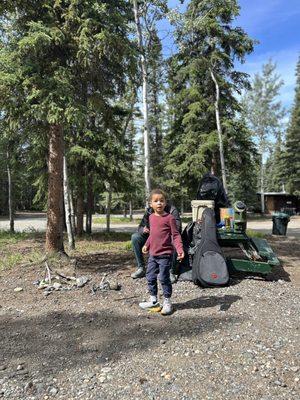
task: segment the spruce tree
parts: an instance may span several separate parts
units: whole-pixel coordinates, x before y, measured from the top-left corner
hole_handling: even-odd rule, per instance
[[[294,105],[293,106],[289,125],[286,136],[285,149],[282,158],[282,162],[283,166],[282,171],[282,178],[286,186],[288,191],[293,194],[300,195],[300,56],[299,58],[296,70],[296,78],[297,76],[296,84]]]
[[[233,121],[240,108],[235,94],[248,85],[247,74],[236,71],[234,64],[235,60],[243,61],[245,56],[253,50],[253,42],[242,28],[234,26],[233,22],[239,13],[238,1],[229,0],[221,2],[217,0],[192,0],[189,4],[182,22],[176,32],[177,43],[179,51],[169,62],[169,79],[170,93],[168,94],[171,126],[166,139],[167,152],[168,156],[167,169],[169,176],[168,184],[175,190],[185,188],[190,192],[195,193],[195,189],[200,178],[206,171],[213,170],[217,175],[220,171],[220,162],[219,139],[216,121],[216,85],[212,77],[211,70],[219,87],[220,95],[218,106],[221,126],[223,130],[222,139],[224,146],[225,158],[228,159],[228,144],[232,130],[227,122]],[[234,145],[230,151],[232,157],[235,151]],[[236,135],[235,142],[240,139]]]
[[[27,121],[35,120],[43,127],[44,135],[48,135],[48,213],[46,239],[46,248],[48,252],[63,250],[62,221],[62,191],[64,134],[75,126],[80,133],[84,132],[88,105],[91,101],[97,105],[99,118],[107,114],[110,102],[124,90],[126,73],[132,64],[133,52],[129,37],[128,21],[132,17],[130,8],[126,1],[84,1],[70,0],[65,2],[44,0],[39,2],[29,0],[23,1],[11,1],[1,3],[0,10],[5,19],[11,22],[10,30],[6,31],[0,56],[2,77],[0,84],[4,94],[0,105],[7,113],[15,102],[13,96],[17,93],[21,103],[20,114],[25,115]]]

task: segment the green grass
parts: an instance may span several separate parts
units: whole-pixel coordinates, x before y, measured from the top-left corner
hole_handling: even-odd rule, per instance
[[[79,254],[95,252],[104,251],[112,252],[131,251],[131,234],[126,232],[111,232],[109,233],[103,232],[99,233],[95,233],[91,235],[86,235],[81,238],[77,238],[76,243],[76,248],[75,253]]]
[[[181,217],[181,221],[184,223],[188,223],[192,221],[192,216],[188,217]]]
[[[135,224],[141,220],[139,219],[134,219],[131,221],[129,217],[117,217],[111,216],[110,221],[112,223],[133,223]],[[104,217],[95,217],[97,218],[93,218],[93,223],[98,224],[106,224],[106,218]]]
[[[38,261],[43,255],[43,251],[37,247],[39,247],[36,242],[37,239],[41,239],[44,235],[41,233],[31,231],[29,232],[19,232],[11,233],[10,231],[0,230],[0,270],[12,267],[17,264],[25,264]]]
[[[266,236],[266,234],[261,232],[250,230],[252,229],[247,229],[247,231],[246,232],[249,237],[258,238],[265,238]]]
[[[28,233],[20,232],[12,233],[8,231],[2,230],[0,230],[0,245],[2,245],[12,243],[16,243],[19,241],[27,239],[30,234]]]
[[[21,265],[38,262],[44,257],[44,248],[45,234],[36,232],[15,233],[13,234],[7,231],[0,231],[0,271],[4,269],[8,269],[21,264]],[[76,238],[76,251],[69,251],[67,244],[67,237],[65,234],[65,249],[69,255],[82,255],[90,253],[104,252],[113,253],[119,253],[131,251],[131,234],[124,232],[112,232],[110,233],[103,232],[90,235],[85,235],[80,238]]]

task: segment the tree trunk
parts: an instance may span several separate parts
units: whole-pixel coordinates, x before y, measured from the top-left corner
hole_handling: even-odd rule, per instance
[[[211,162],[211,174],[216,175],[217,171],[217,164],[215,155],[213,152]]]
[[[216,92],[215,108],[216,120],[217,128],[218,132],[219,144],[220,157],[221,167],[222,179],[225,192],[228,193],[227,187],[226,174],[226,173],[223,144],[222,131],[220,120],[219,109],[219,103],[220,95],[219,86],[212,69],[210,69],[211,76],[213,81],[214,81]]]
[[[94,203],[93,194],[93,176],[91,172],[88,172],[87,179],[87,201],[86,220],[86,233],[91,235],[92,231],[92,219]]]
[[[10,232],[13,233],[14,233],[14,214],[13,205],[12,186],[12,180],[11,173],[9,152],[7,150],[7,166],[8,186],[8,208],[9,212],[10,228]]]
[[[71,188],[70,193],[70,204],[71,216],[72,226],[75,234],[76,230],[76,221],[74,208],[73,191]]]
[[[76,218],[77,224],[76,229],[76,233],[78,236],[82,236],[83,234],[83,226],[84,206],[84,201],[83,194],[84,196],[83,189],[83,181],[81,177],[78,187],[77,201],[76,208]]]
[[[140,52],[140,57],[142,77],[142,90],[143,108],[144,130],[144,155],[145,163],[144,170],[145,184],[145,188],[146,204],[148,204],[149,197],[151,188],[150,181],[150,162],[149,139],[148,112],[148,81],[147,66],[145,56],[145,51],[143,43],[143,38],[142,33],[139,16],[137,0],[133,0],[133,8],[135,20],[137,34],[138,44]]]
[[[265,212],[265,208],[264,191],[264,172],[263,157],[263,153],[262,151],[261,158],[260,175],[260,182],[261,200],[261,211],[263,215]]]
[[[63,159],[63,185],[64,191],[65,219],[67,228],[68,240],[69,249],[71,250],[75,249],[74,230],[74,226],[72,225],[71,208],[70,193],[68,179],[68,173],[66,156],[64,156]]]
[[[133,221],[133,213],[132,204],[132,200],[130,200],[129,203],[129,215],[130,221]]]
[[[123,214],[124,218],[128,217],[127,216],[127,211],[126,202],[124,205]]]
[[[84,231],[83,227],[84,215],[84,188],[83,173],[83,169],[81,164],[78,173],[79,171],[78,191],[77,198],[76,213],[76,217],[77,223],[76,232],[78,236],[82,236]]]
[[[185,213],[184,212],[184,199],[182,195],[181,200],[181,204],[180,206],[181,214]]]
[[[107,182],[106,185],[107,194],[106,203],[106,232],[109,233],[110,231],[110,223],[111,209],[112,191],[110,183]]]
[[[49,133],[49,149],[48,172],[48,204],[47,215],[46,246],[46,251],[50,253],[64,251],[63,242],[63,131],[61,125],[51,125]]]

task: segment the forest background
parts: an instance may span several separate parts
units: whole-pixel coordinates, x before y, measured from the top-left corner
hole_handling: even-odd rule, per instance
[[[147,1],[49,1],[5,1],[1,3],[0,94],[0,213],[10,213],[12,230],[15,210],[46,210],[48,218],[46,245],[47,251],[60,251],[63,247],[63,226],[65,221],[69,232],[79,234],[92,232],[92,213],[105,207],[109,219],[110,210],[142,208],[151,188],[158,186],[166,190],[174,203],[183,211],[195,195],[200,178],[208,171],[212,171],[222,179],[231,200],[243,200],[251,209],[264,211],[258,200],[257,191],[284,191],[300,195],[300,64],[293,21],[297,19],[300,9],[296,2],[279,17],[280,1],[249,5],[235,0]],[[276,52],[255,50],[269,43],[284,44],[278,28],[283,23],[290,45],[283,58],[295,64],[288,67],[295,70],[296,85],[289,74],[281,77],[276,68]],[[268,12],[268,20],[264,25],[260,19]],[[265,26],[257,31],[254,26]],[[295,94],[289,89],[296,87]]]

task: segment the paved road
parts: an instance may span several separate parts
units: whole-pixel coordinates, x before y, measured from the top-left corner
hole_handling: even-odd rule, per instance
[[[15,231],[28,231],[32,230],[41,231],[41,232],[46,230],[46,215],[43,213],[24,213],[17,215],[15,222]],[[247,227],[252,230],[267,234],[272,234],[272,220],[268,219],[262,220],[258,219],[248,221]],[[300,237],[300,216],[294,216],[289,223],[288,227],[287,236],[296,237]],[[135,232],[137,224],[134,222],[132,223],[125,223],[111,224],[111,230],[118,232]],[[5,230],[9,229],[9,220],[4,218],[0,220],[0,230]],[[93,224],[94,231],[101,231],[105,230],[106,226],[105,224]],[[137,218],[141,218],[142,214],[138,214],[133,217]],[[105,216],[100,215],[101,218]]]

